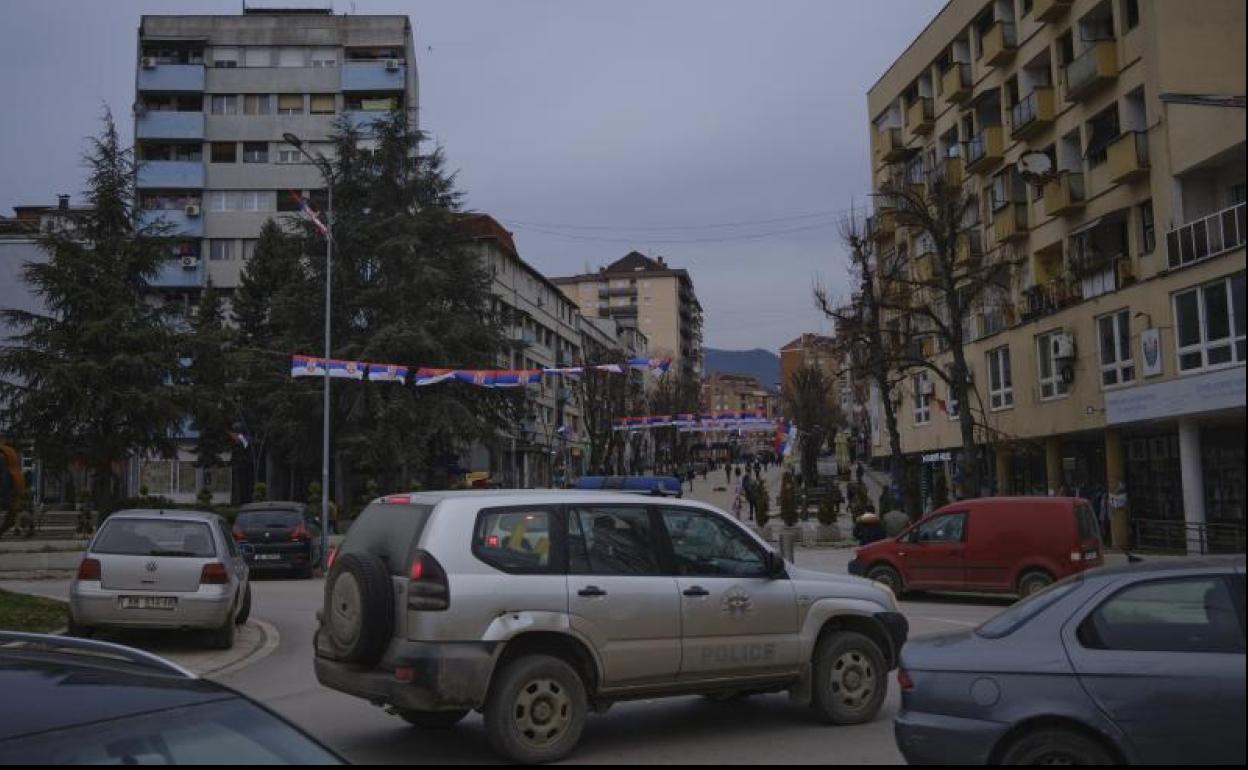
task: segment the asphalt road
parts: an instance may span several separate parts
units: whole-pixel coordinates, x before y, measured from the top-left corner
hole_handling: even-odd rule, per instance
[[[875,723],[853,727],[831,727],[815,722],[804,707],[790,703],[784,694],[758,696],[729,703],[713,703],[696,696],[618,704],[605,715],[591,715],[574,762],[589,764],[625,763],[740,764],[894,764],[902,761],[893,741],[891,719],[900,704],[896,683],[892,680],[887,704]],[[257,579],[253,585],[253,612],[278,628],[282,642],[270,657],[221,679],[295,721],[354,762],[386,764],[472,764],[498,762],[487,746],[481,716],[474,713],[451,730],[421,731],[361,700],[319,687],[312,673],[312,635],[324,581],[317,579],[306,581]],[[985,598],[923,597],[901,603],[911,623],[911,637],[970,628],[997,612],[1009,601]],[[815,550],[798,552],[798,565],[843,573],[851,553],[847,550]]]

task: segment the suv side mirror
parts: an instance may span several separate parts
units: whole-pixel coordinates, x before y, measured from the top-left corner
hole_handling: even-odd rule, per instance
[[[780,555],[773,551],[767,550],[764,555],[764,567],[767,578],[776,579],[784,576],[785,572],[785,564],[784,560]]]

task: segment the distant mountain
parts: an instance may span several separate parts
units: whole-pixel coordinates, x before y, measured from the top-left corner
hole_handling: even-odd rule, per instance
[[[743,351],[724,350],[704,348],[705,374],[709,375],[718,372],[755,376],[764,387],[774,390],[780,378],[780,360],[778,355],[768,350],[758,349]]]

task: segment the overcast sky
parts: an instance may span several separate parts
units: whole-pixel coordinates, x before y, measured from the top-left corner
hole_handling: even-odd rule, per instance
[[[840,211],[865,202],[869,183],[866,91],[944,4],[944,0],[439,0],[335,0],[336,12],[409,14],[416,33],[423,127],[443,147],[472,208],[492,214],[514,232],[522,257],[551,277],[596,269],[635,248],[690,270],[705,313],[707,347],[774,350],[804,331],[828,331],[810,299],[814,280],[845,286],[844,262],[835,230]],[[0,0],[0,84],[6,95],[0,119],[0,212],[18,204],[54,202],[56,192],[79,193],[83,185],[80,155],[104,104],[114,109],[124,136],[131,136],[136,29],[142,13],[239,13],[242,0]]]

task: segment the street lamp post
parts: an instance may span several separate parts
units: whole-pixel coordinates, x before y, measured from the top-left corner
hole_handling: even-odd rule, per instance
[[[332,170],[324,157],[319,154],[315,158],[304,148],[302,140],[291,132],[283,133],[284,140],[298,150],[306,158],[317,167],[324,179],[327,188],[326,237],[324,345],[322,458],[321,521],[321,561],[323,567],[327,565],[329,521],[330,457],[330,373],[329,360],[331,356],[331,290],[332,286],[331,269],[333,237],[333,195]]]

